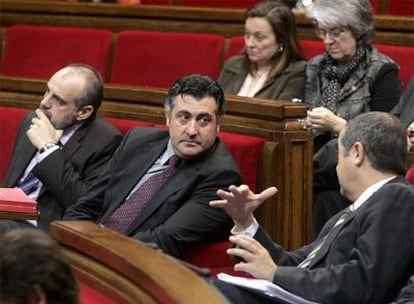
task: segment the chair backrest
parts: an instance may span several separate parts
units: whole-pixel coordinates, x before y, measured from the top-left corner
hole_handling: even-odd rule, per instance
[[[388,0],[388,5],[387,14],[393,15],[410,16],[414,16],[414,0]]]
[[[243,50],[245,46],[244,37],[242,36],[234,36],[229,39],[227,50],[225,54],[225,60],[232,56],[239,55],[243,54]]]
[[[112,124],[124,135],[132,128],[135,127],[153,127],[155,123],[145,122],[141,121],[117,118],[109,117],[104,117],[104,119]]]
[[[265,143],[265,139],[257,137],[224,132],[219,132],[218,135],[225,145],[236,161],[239,167],[245,183],[254,191],[256,190],[257,178],[257,172],[259,168],[261,154]]]
[[[130,85],[135,85],[168,88],[178,79],[187,74],[198,73],[210,76],[215,79],[219,74],[221,62],[221,56],[225,40],[223,36],[206,34],[140,31],[124,31],[119,34],[115,48],[111,79],[111,83]]]
[[[0,128],[1,132],[0,139],[0,145],[1,149],[0,154],[0,182],[2,181],[5,173],[7,169],[13,150],[17,131],[21,122],[24,117],[29,111],[28,109],[18,108],[4,107],[0,107]]]
[[[230,8],[249,8],[253,6],[257,3],[262,2],[262,0],[180,0],[179,4],[182,6],[204,7]]]
[[[326,50],[325,46],[323,44],[320,40],[301,40],[299,41],[302,47],[306,60],[308,60],[312,58],[325,52]]]
[[[113,34],[111,30],[39,26],[18,25],[11,26],[7,29],[1,74],[11,76],[48,79],[57,70],[70,63],[83,63],[88,64],[96,68],[102,75],[105,79],[106,76],[110,50]]]
[[[406,88],[410,79],[414,72],[414,47],[406,46],[385,45],[381,44],[374,44],[374,47],[384,54],[388,56],[392,59],[399,65],[400,69],[400,78],[403,83],[405,88]]]

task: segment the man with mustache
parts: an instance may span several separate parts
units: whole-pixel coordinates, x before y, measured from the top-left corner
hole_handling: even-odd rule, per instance
[[[96,115],[102,101],[103,93],[103,82],[101,77],[94,68],[83,64],[70,64],[55,73],[47,83],[46,91],[38,109],[26,115],[19,128],[13,153],[2,186],[7,187],[19,187],[28,195],[37,201],[40,215],[38,221],[22,221],[0,220],[0,233],[20,226],[29,227],[38,227],[48,232],[50,221],[61,219],[67,207],[75,203],[97,177],[112,155],[122,138],[120,132],[113,126]]]
[[[217,135],[224,112],[224,93],[218,83],[206,76],[195,74],[180,78],[170,89],[165,100],[165,116],[168,129],[150,128],[134,128],[126,135],[105,171],[84,196],[65,213],[64,219],[93,221],[143,242],[154,243],[164,252],[179,257],[185,248],[207,242],[226,239],[231,223],[230,219],[223,210],[209,207],[209,200],[219,199],[215,190],[234,184],[240,184],[242,180],[236,163]],[[167,171],[169,176],[164,178]]]

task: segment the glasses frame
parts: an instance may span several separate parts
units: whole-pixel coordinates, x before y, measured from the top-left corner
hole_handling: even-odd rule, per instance
[[[344,33],[348,31],[348,29],[343,27],[338,27],[330,29],[325,29],[315,26],[314,29],[316,36],[322,40],[324,40],[328,34],[331,39],[339,39],[343,34]]]

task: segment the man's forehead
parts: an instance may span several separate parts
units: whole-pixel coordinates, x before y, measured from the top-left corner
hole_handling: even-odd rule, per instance
[[[182,95],[176,97],[175,107],[174,107],[176,111],[186,111],[192,113],[199,113],[203,112],[208,113],[214,113],[217,109],[217,105],[214,97],[209,96],[198,99],[190,95]]]

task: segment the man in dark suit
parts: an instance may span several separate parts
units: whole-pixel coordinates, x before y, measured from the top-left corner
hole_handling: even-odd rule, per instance
[[[38,109],[28,114],[23,120],[19,128],[13,153],[3,183],[4,187],[20,187],[31,197],[37,201],[40,214],[38,222],[0,220],[0,230],[5,231],[17,226],[29,226],[34,225],[48,232],[50,222],[57,219],[61,219],[67,207],[75,203],[98,176],[103,168],[110,159],[122,138],[120,132],[114,127],[96,115],[102,101],[103,93],[103,82],[100,75],[92,67],[81,64],[71,64],[56,72],[48,81],[46,91]]]
[[[220,139],[216,137],[224,111],[224,94],[219,84],[208,77],[195,74],[184,77],[176,82],[169,91],[165,103],[165,115],[168,129],[146,128],[135,128],[126,135],[105,171],[84,197],[79,200],[77,204],[68,209],[64,218],[71,220],[88,220],[97,222],[128,236],[147,243],[154,243],[164,252],[179,257],[185,248],[205,242],[222,240],[227,237],[231,221],[224,211],[209,207],[209,201],[217,198],[216,189],[242,183],[238,167]],[[174,164],[173,175],[158,183],[158,188],[154,190],[148,181],[170,169],[169,158],[178,158],[180,165]]]
[[[276,188],[269,188],[259,194],[255,194],[246,186],[230,187],[229,192],[221,190],[217,192],[223,199],[209,203],[213,206],[224,208],[236,224],[230,239],[236,246],[226,252],[241,258],[245,261],[235,265],[235,270],[248,272],[255,277],[268,280],[295,294],[312,301],[324,303],[389,303],[397,297],[398,293],[408,280],[414,269],[414,231],[412,226],[414,215],[414,187],[407,184],[404,178],[407,150],[407,140],[405,130],[400,121],[391,114],[379,112],[370,112],[358,116],[348,122],[344,130],[340,132],[338,143],[338,160],[337,171],[342,194],[351,200],[352,204],[329,220],[313,243],[291,252],[287,252],[279,245],[274,243],[254,220],[253,212],[263,201],[277,192]],[[276,302],[218,280],[217,286],[233,303],[272,303]]]

